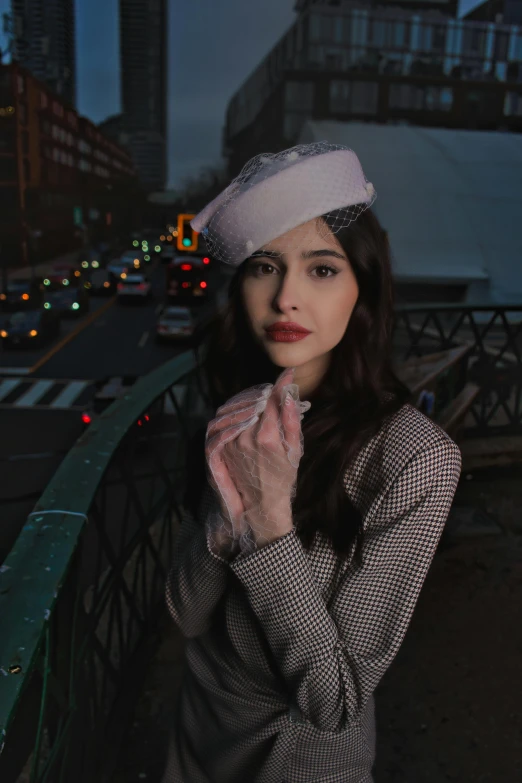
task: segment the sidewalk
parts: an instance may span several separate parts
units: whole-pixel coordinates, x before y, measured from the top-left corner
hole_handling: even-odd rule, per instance
[[[520,703],[522,680],[520,653],[522,646],[522,626],[520,619],[522,576],[522,464],[511,467],[463,474],[448,522],[399,653],[376,690],[377,760],[374,769],[374,783],[442,783],[447,780],[465,783],[516,783],[522,779],[522,721]],[[183,640],[170,618],[165,616],[160,629],[161,643],[149,669],[134,715],[134,722],[121,750],[119,766],[110,783],[160,782],[173,706],[183,671]]]

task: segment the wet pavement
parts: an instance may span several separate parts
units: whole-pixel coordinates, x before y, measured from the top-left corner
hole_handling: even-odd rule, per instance
[[[461,783],[520,783],[522,779],[522,622],[522,465],[463,473],[446,528],[426,580],[402,647],[375,693],[377,724],[377,759],[374,768],[375,783],[441,783],[452,780]],[[160,782],[163,768],[172,709],[179,684],[183,657],[183,641],[169,617],[162,619],[161,642],[146,677],[131,728],[125,740],[117,770],[110,783]]]

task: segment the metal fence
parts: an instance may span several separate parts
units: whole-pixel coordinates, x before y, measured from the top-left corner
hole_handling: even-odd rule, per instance
[[[172,554],[186,480],[185,446],[194,428],[206,414],[193,352],[178,357],[140,380],[123,399],[113,404],[79,440],[62,463],[26,523],[0,572],[0,730],[1,734],[0,779],[3,783],[21,781],[77,783],[106,780],[139,689],[140,679],[148,663],[151,640],[163,601],[166,572]]]
[[[482,306],[444,305],[431,304],[427,305],[402,305],[396,309],[396,318],[394,326],[394,354],[397,362],[416,356],[421,356],[461,345],[471,345],[467,368],[467,378],[480,386],[480,392],[468,412],[462,432],[463,437],[513,436],[522,434],[522,305]]]
[[[140,380],[125,397],[112,405],[72,448],[41,497],[0,570],[0,780],[4,783],[86,783],[107,781],[148,663],[157,619],[164,606],[164,585],[182,509],[182,499],[187,477],[185,458],[187,439],[212,413],[206,404],[192,351],[172,360]],[[521,433],[521,306],[498,308],[426,305],[397,307],[393,344],[397,361],[468,343],[473,344],[469,369],[483,390],[470,412],[469,434]]]

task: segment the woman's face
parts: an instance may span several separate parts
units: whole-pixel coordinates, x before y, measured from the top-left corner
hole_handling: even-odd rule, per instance
[[[304,399],[316,388],[327,369],[331,352],[343,337],[359,293],[357,282],[349,261],[340,244],[322,220],[314,219],[269,242],[246,261],[242,284],[243,303],[254,337],[275,365],[282,368],[295,367],[294,381],[299,387],[300,399]],[[295,342],[279,342],[272,339],[265,328],[279,321],[296,323],[311,332],[305,338]]]

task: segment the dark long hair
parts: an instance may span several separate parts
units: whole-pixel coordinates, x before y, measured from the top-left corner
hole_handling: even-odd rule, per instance
[[[329,366],[318,388],[306,398],[313,404],[302,420],[304,451],[298,470],[296,493],[292,508],[294,525],[305,549],[309,549],[318,530],[327,537],[336,553],[346,558],[356,542],[355,556],[359,561],[363,535],[361,514],[349,498],[343,486],[343,478],[347,469],[365,444],[381,427],[385,419],[400,409],[411,393],[394,372],[391,356],[394,298],[390,248],[386,233],[371,209],[367,208],[348,226],[334,233],[350,262],[359,287],[359,295],[344,335],[332,352]],[[227,303],[205,327],[195,331],[195,348],[214,410],[235,394],[255,384],[274,383],[282,368],[275,366],[252,338],[242,301],[241,288],[245,267],[243,262],[230,282]],[[198,482],[206,475],[204,460],[204,433],[200,432],[191,468]],[[322,217],[331,229],[335,223],[335,212]],[[195,490],[194,497],[201,496],[201,485]]]

